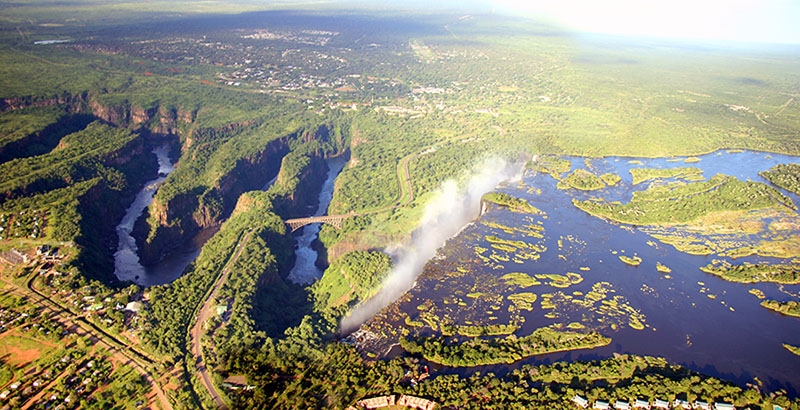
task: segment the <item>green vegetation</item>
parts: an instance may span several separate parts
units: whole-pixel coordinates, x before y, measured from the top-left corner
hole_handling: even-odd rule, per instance
[[[517,212],[537,214],[541,212],[535,207],[529,204],[526,200],[519,198],[500,192],[491,192],[486,194],[482,198],[482,200],[510,208],[513,211]]]
[[[313,292],[317,309],[322,311],[339,308],[347,309],[357,303],[368,299],[378,291],[383,280],[391,268],[391,259],[385,253],[370,251],[354,251],[346,254],[335,260],[325,271],[321,279],[312,285]]]
[[[627,256],[623,255],[619,255],[619,259],[626,264],[633,266],[637,266],[642,262],[641,258],[636,256],[632,257]]]
[[[794,163],[788,164],[779,164],[773,167],[769,170],[758,173],[773,184],[796,194],[800,195],[800,164]]]
[[[574,205],[590,214],[623,223],[639,225],[651,225],[689,222],[713,212],[728,211],[742,211],[787,206],[794,210],[795,206],[791,200],[772,187],[760,183],[740,181],[736,178],[718,176],[716,181],[694,183],[666,190],[662,187],[648,189],[627,204],[601,203],[590,201],[573,200]],[[710,189],[707,184],[717,184],[714,189]],[[673,201],[663,199],[675,198]],[[725,179],[719,183],[719,178]]]
[[[699,175],[703,172],[700,168],[692,167],[676,167],[674,168],[666,168],[662,169],[648,168],[634,168],[629,171],[633,177],[633,186],[643,182],[651,180],[671,178],[683,179]]]
[[[540,156],[536,161],[532,161],[527,164],[527,168],[535,170],[539,172],[548,173],[557,179],[561,180],[561,174],[570,172],[571,164],[570,160],[554,156]]]
[[[752,264],[746,263],[738,265],[732,265],[728,263],[718,264],[719,265],[712,264],[699,268],[704,272],[715,275],[732,282],[745,283],[772,282],[787,284],[795,284],[800,283],[800,266],[796,265],[782,265],[778,264],[772,265]]]
[[[621,177],[619,175],[612,173],[606,173],[601,175],[600,176],[600,177],[605,184],[609,186],[613,186],[617,184],[621,181]]]
[[[603,346],[610,343],[611,339],[604,337],[597,333],[579,333],[567,331],[561,331],[550,328],[540,328],[530,335],[524,337],[508,336],[504,338],[490,339],[473,339],[461,342],[456,341],[446,342],[440,338],[421,337],[415,340],[401,339],[401,346],[411,354],[420,354],[428,360],[448,366],[459,367],[467,367],[492,364],[506,363],[510,364],[530,356],[568,350],[573,350]]]
[[[760,305],[766,308],[789,316],[800,317],[800,304],[796,301],[779,302],[774,300],[763,300]]]
[[[539,285],[541,284],[541,282],[527,274],[522,272],[515,272],[511,273],[507,273],[500,278],[508,284],[523,287],[527,287]]]
[[[604,188],[606,185],[603,179],[588,171],[581,169],[577,169],[572,173],[559,181],[557,185],[558,189],[565,189],[572,188],[587,191],[595,190]]]
[[[673,271],[669,267],[663,264],[659,261],[657,261],[657,265],[656,267],[658,272],[665,273],[670,273]]]
[[[201,407],[201,391],[188,383],[194,372],[186,351],[186,330],[210,286],[240,244],[243,249],[216,301],[229,312],[209,322],[208,367],[218,376],[246,373],[257,389],[230,395],[235,408],[342,408],[363,396],[400,390],[436,399],[444,406],[464,408],[555,408],[567,406],[562,399],[578,389],[592,397],[649,392],[730,398],[739,405],[766,404],[769,399],[648,359],[621,359],[593,365],[563,364],[514,371],[507,378],[443,376],[409,388],[402,377],[414,366],[411,358],[365,363],[354,349],[331,341],[339,315],[371,293],[388,267],[385,255],[349,251],[380,248],[407,235],[422,217],[423,205],[445,180],[459,179],[486,156],[515,157],[521,153],[540,154],[530,166],[558,178],[571,171],[570,161],[557,155],[690,155],[731,147],[798,154],[796,105],[785,94],[798,81],[796,60],[761,54],[712,53],[680,48],[638,49],[589,46],[580,50],[557,30],[492,15],[451,24],[451,16],[386,15],[288,12],[219,16],[213,13],[260,9],[255,4],[107,3],[88,1],[39,4],[16,3],[3,9],[0,51],[0,160],[3,171],[0,206],[5,248],[24,236],[30,245],[53,242],[71,256],[52,278],[37,280],[53,298],[84,296],[120,303],[133,295],[150,294],[140,330],[144,347],[162,356],[166,374],[178,367],[179,388],[171,395],[176,409]],[[152,171],[149,149],[166,139],[180,155],[177,167],[157,193],[149,218],[148,260],[200,230],[227,221],[182,278],[171,284],[133,292],[111,281],[111,251],[107,246],[125,205]],[[283,280],[292,246],[280,219],[294,212],[301,216],[322,157],[342,153],[351,159],[339,178],[329,213],[380,211],[347,219],[341,232],[325,226],[321,241],[331,251],[332,267],[321,282],[307,290]],[[585,208],[598,215],[637,224],[685,221],[719,210],[749,210],[793,204],[774,192],[742,183],[716,180],[717,185],[676,185],[636,198],[630,208]],[[111,407],[117,398],[139,396],[139,382],[131,377],[122,389],[110,388],[90,396],[102,401],[85,407]],[[233,211],[239,198],[278,174],[280,179],[269,193],[244,195],[256,201],[250,211]],[[92,320],[107,329],[119,329],[122,313],[106,309]],[[463,333],[509,331],[514,323],[469,325]],[[519,212],[539,212],[519,198],[501,198],[501,204]],[[513,274],[501,285],[530,286],[541,282],[526,274]],[[522,242],[497,238],[494,248],[522,254]],[[690,182],[700,174],[670,175],[643,172],[640,179],[678,177]],[[540,280],[562,288],[578,279],[547,276]],[[576,171],[565,184],[600,185]],[[589,383],[607,374],[613,382],[625,377],[627,384]],[[511,300],[516,306],[536,301],[531,293]],[[581,303],[597,302],[605,296],[590,292]],[[548,377],[558,379],[571,376],[559,385],[539,384]],[[559,294],[539,299],[548,305],[561,303]],[[31,44],[48,39],[69,39],[63,44]],[[448,35],[437,35],[428,28],[447,26]],[[693,253],[709,249],[686,243]],[[620,180],[603,174],[603,184]]]
[[[782,344],[783,347],[792,353],[796,355],[800,356],[800,347],[787,344]]]

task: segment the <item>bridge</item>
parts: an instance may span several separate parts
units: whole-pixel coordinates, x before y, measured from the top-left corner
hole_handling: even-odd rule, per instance
[[[347,214],[343,215],[329,215],[313,217],[289,219],[284,222],[290,227],[292,232],[293,232],[302,227],[314,223],[323,223],[331,225],[338,229],[342,229],[342,222],[354,214]]]

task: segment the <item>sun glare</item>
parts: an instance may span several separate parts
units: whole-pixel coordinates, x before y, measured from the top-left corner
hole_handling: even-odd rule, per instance
[[[786,43],[800,43],[800,1],[790,0],[611,0],[604,1],[590,0],[533,1],[527,0],[496,0],[497,8],[546,16],[576,31],[626,35],[736,41]]]

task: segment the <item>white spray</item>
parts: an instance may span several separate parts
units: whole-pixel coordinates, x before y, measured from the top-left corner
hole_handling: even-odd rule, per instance
[[[522,163],[513,163],[500,159],[486,160],[483,165],[475,169],[468,183],[460,187],[456,182],[451,180],[444,183],[433,200],[426,205],[424,216],[420,225],[412,234],[412,243],[400,251],[394,268],[386,278],[380,291],[372,298],[356,307],[341,323],[341,333],[345,335],[354,331],[381,309],[392,303],[408,290],[412,288],[417,277],[421,272],[425,264],[448,239],[456,235],[459,231],[480,214],[480,199],[486,193],[492,190],[502,181],[519,178],[522,170]]]

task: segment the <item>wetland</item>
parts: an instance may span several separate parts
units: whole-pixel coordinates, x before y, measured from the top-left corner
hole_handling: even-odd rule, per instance
[[[414,287],[366,323],[351,337],[367,356],[380,357],[398,354],[401,345],[408,352],[459,373],[507,370],[525,364],[544,364],[556,361],[607,358],[617,354],[657,355],[699,371],[743,383],[762,383],[765,388],[796,392],[800,385],[800,360],[786,346],[800,345],[800,320],[777,313],[797,304],[799,248],[797,194],[773,185],[759,172],[797,161],[796,157],[739,150],[715,152],[691,158],[692,167],[681,167],[685,158],[542,158],[532,164],[520,181],[506,182],[483,199],[490,204],[479,217],[448,241],[424,267]],[[636,220],[616,210],[637,205]],[[572,343],[557,343],[565,334]],[[548,344],[540,339],[546,328]]]

